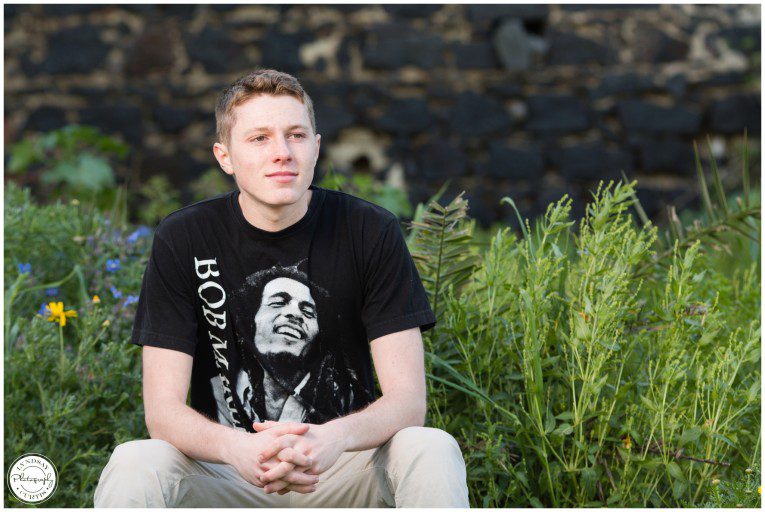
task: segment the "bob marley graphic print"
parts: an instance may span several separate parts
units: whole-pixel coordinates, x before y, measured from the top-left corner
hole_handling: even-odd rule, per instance
[[[436,322],[396,218],[384,209],[348,195],[312,186],[308,212],[299,222],[279,232],[267,232],[250,225],[241,214],[236,191],[174,212],[158,225],[144,278],[131,342],[174,350],[193,356],[190,406],[219,423],[252,432],[252,423],[269,420],[322,423],[364,407],[376,399],[369,342],[385,335],[414,327],[426,330]]]

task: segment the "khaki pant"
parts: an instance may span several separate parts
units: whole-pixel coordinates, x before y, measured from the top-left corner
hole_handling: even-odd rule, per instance
[[[417,507],[469,507],[465,465],[459,448],[453,437],[441,430],[422,427],[409,427],[400,431],[381,447],[358,452],[345,452],[331,468],[321,475],[316,491],[308,494],[290,492],[283,496],[274,493],[267,495],[259,488],[245,481],[233,466],[192,460],[166,441],[152,439],[131,441],[117,446],[102,473],[94,498],[95,507]]]

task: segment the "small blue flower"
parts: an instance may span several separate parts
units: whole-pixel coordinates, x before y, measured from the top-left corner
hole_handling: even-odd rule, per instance
[[[117,289],[113,286],[111,286],[110,290],[114,298],[117,299],[121,298],[123,295],[121,291]]]
[[[52,297],[58,295],[59,291],[59,289],[55,287],[51,287],[53,288],[46,288],[45,292],[47,296],[51,296]]]
[[[47,304],[43,302],[38,312],[38,314],[44,317],[49,315],[50,311]]]
[[[19,263],[18,265],[18,269],[20,274],[29,273],[31,273],[31,264],[29,263]]]
[[[138,302],[138,296],[132,295],[128,295],[123,305],[123,307]]]
[[[106,268],[107,272],[113,273],[119,270],[120,270],[120,260],[118,259],[108,259],[106,263]]]
[[[141,225],[132,233],[127,237],[126,241],[129,243],[136,243],[139,238],[151,235],[151,229],[146,226]]]

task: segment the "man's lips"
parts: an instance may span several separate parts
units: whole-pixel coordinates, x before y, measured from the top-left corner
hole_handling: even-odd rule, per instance
[[[286,324],[275,326],[274,333],[285,335],[294,338],[302,340],[306,339],[306,334],[303,330],[296,327],[292,325]]]
[[[297,176],[297,173],[285,172],[279,172],[275,173],[265,175],[268,177],[285,176]]]

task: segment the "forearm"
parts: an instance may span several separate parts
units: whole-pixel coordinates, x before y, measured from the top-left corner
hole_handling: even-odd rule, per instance
[[[406,396],[384,395],[363,410],[327,423],[327,425],[337,429],[338,433],[344,440],[344,451],[359,451],[378,447],[385,443],[396,433],[403,428],[411,426],[423,426],[425,418],[425,400]]]
[[[153,417],[147,414],[146,422],[150,437],[154,439],[161,439],[170,443],[183,453],[193,459],[214,463],[228,463],[231,448],[239,444],[247,433],[212,421],[185,404],[163,405],[161,412]]]

